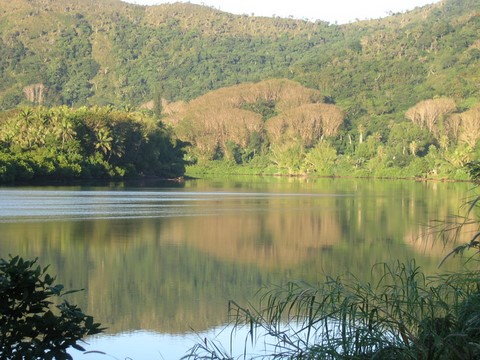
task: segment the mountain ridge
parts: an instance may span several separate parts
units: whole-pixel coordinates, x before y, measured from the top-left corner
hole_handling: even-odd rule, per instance
[[[459,55],[478,50],[478,22],[480,7],[474,0],[444,1],[380,19],[337,25],[316,21],[235,15],[202,5],[179,3],[150,6],[128,4],[118,0],[19,0],[15,2],[0,0],[0,40],[3,45],[0,84],[0,108],[9,108],[26,102],[24,88],[36,84],[43,84],[47,90],[42,99],[45,105],[67,104],[71,106],[92,105],[138,106],[153,99],[189,100],[221,87],[273,78],[290,78],[308,87],[319,89],[355,117],[352,95],[399,103],[405,108],[420,100],[439,95],[450,96],[456,86],[443,86],[436,80],[432,86],[431,76],[443,77],[445,82],[452,82],[451,66],[474,88],[473,94],[453,94],[458,98],[467,98],[477,93],[475,70],[478,65],[474,59],[467,69],[459,69]],[[465,46],[461,49],[448,49],[466,27],[470,33],[464,36]],[[394,96],[389,101],[384,94],[389,92],[411,93],[402,97]],[[425,91],[418,91],[412,86],[425,84]],[[396,108],[375,111],[379,113],[396,111]],[[356,78],[360,72],[365,79]]]

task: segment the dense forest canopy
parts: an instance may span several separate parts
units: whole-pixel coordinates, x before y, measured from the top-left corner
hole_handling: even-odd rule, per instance
[[[141,113],[118,112],[109,107],[80,108],[74,109],[63,106],[52,108],[26,108],[3,113],[0,119],[0,182],[39,181],[87,179],[104,179],[136,177],[140,176],[172,178],[184,175],[183,144],[175,139],[169,130],[153,118]]]
[[[478,95],[479,23],[480,4],[473,0],[453,1],[449,0],[379,20],[365,21],[339,26],[320,21],[312,22],[301,20],[232,15],[204,6],[177,3],[146,7],[124,3],[118,0],[56,0],[0,0],[0,99],[0,106],[5,109],[23,102],[32,102],[44,105],[128,105],[139,106],[153,99],[189,100],[221,87],[270,78],[288,78],[321,92],[343,106],[352,116],[358,118],[361,114],[378,115],[404,110],[420,101],[440,95],[468,101]]]
[[[448,0],[382,19],[339,25],[316,21],[233,15],[208,7],[184,3],[144,6],[127,4],[117,0],[0,0],[0,110],[66,106],[73,108],[98,106],[127,111],[143,109],[170,126],[170,133],[191,145],[184,160],[205,167],[206,162],[218,160],[236,165],[247,165],[249,172],[312,173],[331,175],[354,174],[365,176],[406,176],[462,178],[466,175],[457,169],[479,157],[478,130],[480,36],[480,3],[475,0]],[[276,99],[269,88],[281,88]],[[3,141],[2,153],[13,150]]]

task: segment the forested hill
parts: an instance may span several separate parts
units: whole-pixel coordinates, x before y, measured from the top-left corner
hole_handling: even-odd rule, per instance
[[[320,91],[327,102],[334,102],[344,110],[351,121],[372,115],[397,114],[402,117],[405,110],[422,100],[442,96],[453,98],[465,110],[479,97],[480,21],[480,2],[476,0],[449,0],[378,20],[362,21],[340,26],[320,21],[312,22],[301,20],[232,15],[212,8],[190,4],[171,4],[148,7],[128,4],[115,0],[0,0],[0,109],[12,108],[19,104],[66,105],[71,106],[111,104],[116,107],[138,106],[152,100],[190,100],[215,89],[242,83],[275,78],[286,78]]]

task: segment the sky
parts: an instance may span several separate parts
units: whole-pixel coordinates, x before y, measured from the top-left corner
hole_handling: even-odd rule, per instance
[[[341,24],[355,21],[356,19],[361,20],[378,18],[388,16],[389,13],[403,12],[407,10],[411,10],[416,7],[439,2],[439,0],[199,0],[181,1],[184,2],[189,2],[213,7],[220,10],[236,14],[244,14],[260,16],[269,16],[292,17],[301,19],[316,20],[321,20]],[[163,3],[172,3],[176,0],[122,0],[128,2],[143,5],[157,5]]]

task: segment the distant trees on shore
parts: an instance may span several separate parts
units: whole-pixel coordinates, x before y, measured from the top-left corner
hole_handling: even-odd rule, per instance
[[[126,178],[139,176],[173,178],[184,175],[185,169],[194,174],[199,172],[336,176],[436,178],[445,179],[469,179],[463,166],[480,158],[480,106],[474,104],[468,108],[459,108],[453,99],[444,97],[423,100],[405,111],[403,119],[376,117],[353,120],[338,106],[327,102],[318,90],[306,88],[293,81],[284,79],[272,79],[256,83],[247,83],[210,92],[189,102],[169,102],[159,98],[160,106],[153,105],[161,114],[148,110],[134,112],[130,109],[119,111],[110,106],[74,109],[65,106],[52,108],[40,107],[11,110],[0,114],[0,182],[42,180]]]
[[[105,179],[147,176],[168,178],[182,176],[184,172],[183,153],[183,144],[175,139],[170,130],[154,118],[141,113],[135,113],[114,110],[110,107],[79,108],[74,109],[64,106],[51,108],[40,107],[11,110],[0,115],[0,182],[82,179]]]
[[[479,105],[474,105],[469,109],[460,112],[454,99],[445,97],[423,100],[404,112],[404,119],[393,117],[375,117],[353,120],[335,104],[326,103],[320,91],[306,88],[295,82],[284,79],[272,79],[267,81],[243,84],[210,92],[190,102],[169,103],[164,106],[164,122],[171,124],[178,138],[189,143],[187,157],[197,171],[204,172],[206,163],[218,165],[214,172],[230,172],[232,168],[222,169],[221,162],[237,165],[235,172],[253,172],[297,175],[302,174],[392,177],[426,177],[467,179],[468,175],[460,168],[479,157],[480,119]]]

